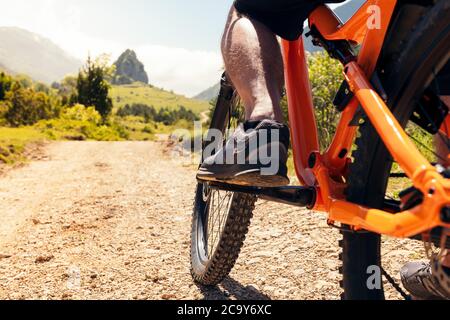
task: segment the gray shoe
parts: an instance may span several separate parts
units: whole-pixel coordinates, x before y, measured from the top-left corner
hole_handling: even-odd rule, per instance
[[[289,185],[288,171],[287,167],[288,153],[290,138],[289,128],[287,126],[275,121],[269,120],[265,120],[260,122],[248,122],[238,127],[222,149],[215,154],[206,158],[198,171],[197,178],[200,181],[212,181],[225,183],[233,185],[260,187],[279,187]]]
[[[432,273],[432,269],[430,263],[420,262],[411,262],[404,266],[400,272],[402,281],[404,286],[416,300],[450,300],[450,294],[443,289],[436,278]]]

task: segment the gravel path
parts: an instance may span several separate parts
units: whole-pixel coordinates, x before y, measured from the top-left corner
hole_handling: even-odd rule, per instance
[[[340,293],[338,267],[338,232],[327,227],[324,215],[276,204],[260,202],[242,255],[230,278],[217,288],[202,288],[193,283],[189,274],[189,252],[190,222],[195,182],[195,168],[172,162],[163,152],[160,144],[149,142],[59,142],[45,146],[45,157],[26,166],[9,172],[0,178],[0,199],[2,206],[0,217],[0,299],[338,299]],[[422,257],[422,245],[409,241],[388,240],[385,258],[387,267],[396,276],[401,265],[410,259]],[[389,288],[389,299],[398,299],[399,295]]]

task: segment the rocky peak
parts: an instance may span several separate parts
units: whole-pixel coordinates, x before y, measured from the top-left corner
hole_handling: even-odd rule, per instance
[[[139,61],[136,54],[133,50],[128,49],[123,53],[122,53],[118,59],[114,64],[116,67],[116,75],[114,79],[114,84],[130,84],[137,81],[139,82],[148,83],[149,79],[144,67],[143,63]]]

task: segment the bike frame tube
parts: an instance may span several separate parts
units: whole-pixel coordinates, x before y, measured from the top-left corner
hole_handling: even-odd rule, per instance
[[[283,41],[283,46],[285,65],[286,86],[288,102],[290,123],[292,134],[292,143],[294,154],[296,172],[299,180],[303,184],[307,186],[315,186],[316,180],[313,173],[308,165],[309,158],[312,152],[319,152],[318,128],[317,128],[314,110],[312,92],[309,79],[309,75],[303,39],[292,42]]]
[[[345,177],[346,173],[347,165],[349,161],[348,156],[349,152],[351,152],[352,145],[358,130],[358,126],[352,126],[351,123],[354,118],[359,105],[359,102],[355,97],[343,112],[340,120],[336,129],[336,133],[331,144],[323,157],[323,161],[326,166],[330,170],[330,174],[336,177],[339,176]]]
[[[346,77],[352,90],[362,105],[367,115],[384,142],[386,146],[394,158],[405,171],[406,175],[410,178],[421,177],[425,171],[432,170],[436,170],[417,149],[414,144],[384,102],[379,96],[368,81],[362,70],[357,63],[353,62],[346,66]],[[421,189],[425,194],[429,189]]]
[[[329,9],[320,7],[312,14],[310,23],[314,23],[319,31],[329,32],[323,36],[327,39],[361,41],[362,47],[357,62],[352,62],[345,66],[345,76],[355,96],[343,112],[335,137],[327,152],[320,154],[317,128],[305,52],[302,39],[293,42],[283,41],[282,46],[284,51],[286,83],[296,171],[300,182],[306,186],[315,187],[318,193],[315,210],[328,212],[330,222],[339,222],[350,225],[356,230],[363,229],[395,237],[410,237],[439,226],[450,227],[440,219],[440,210],[450,203],[450,181],[442,177],[430,163],[424,158],[411,141],[388,107],[371,85],[369,79],[375,69],[396,4],[396,0],[369,0],[344,27],[333,19]],[[345,178],[347,165],[350,160],[347,154],[343,158],[343,150],[350,151],[357,129],[350,124],[360,104],[363,108],[382,139],[393,156],[417,188],[425,194],[423,204],[411,210],[393,215],[389,212],[367,208],[345,201]],[[371,5],[378,5],[382,13],[381,29],[369,30],[366,21]],[[350,37],[351,32],[358,33],[358,37]],[[360,35],[365,27],[364,38]],[[332,32],[333,26],[340,29]],[[314,155],[312,163],[310,155]]]

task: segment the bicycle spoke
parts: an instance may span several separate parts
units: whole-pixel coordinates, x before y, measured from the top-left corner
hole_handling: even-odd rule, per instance
[[[233,194],[231,192],[227,192],[223,196],[221,191],[212,191],[211,194],[211,205],[209,208],[207,235],[208,238],[207,251],[210,258],[214,253],[214,251],[222,233],[226,223],[226,218],[232,202],[232,198]]]
[[[217,240],[218,235],[217,234],[215,231],[216,229],[216,224],[219,219],[219,224],[220,222],[220,212],[223,205],[223,199],[221,199],[220,192],[221,191],[218,191],[216,192],[218,200],[218,204],[214,211],[214,219],[213,217],[214,222],[213,227],[210,232],[211,232],[213,241],[212,240],[211,247],[211,256],[213,255],[214,251],[215,244]],[[219,212],[219,213],[217,216],[216,213]]]
[[[441,160],[446,161],[446,159],[439,155],[434,151],[429,148],[424,144],[414,137],[412,136],[409,137],[413,140],[423,148],[429,152],[433,154],[438,158]]]
[[[218,210],[219,212],[222,205],[222,202],[220,198],[220,191],[216,191],[215,194],[217,194],[218,202],[217,206],[214,208],[213,213],[213,217],[212,219],[214,223],[213,223],[212,227],[208,232],[210,235],[212,239],[210,246],[210,256],[212,256],[216,240],[217,240],[217,235],[215,231],[215,227],[218,218],[216,214]]]

